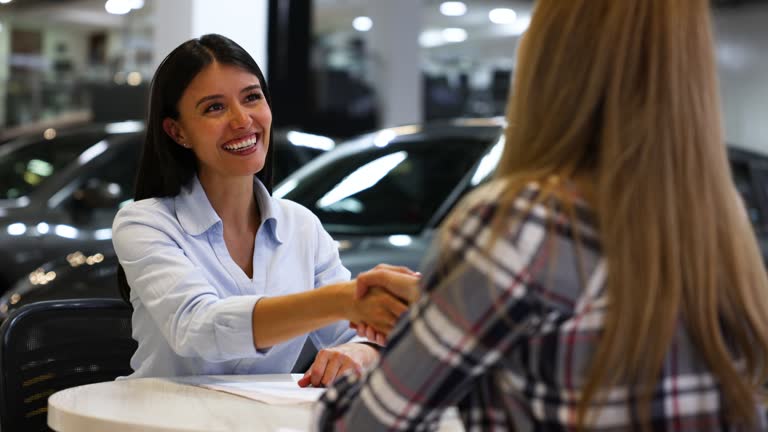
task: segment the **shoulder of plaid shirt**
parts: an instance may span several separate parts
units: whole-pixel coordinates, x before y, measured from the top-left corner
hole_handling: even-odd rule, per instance
[[[467,196],[449,230],[440,260],[434,247],[422,278],[425,295],[401,319],[382,355],[379,366],[360,379],[351,374],[336,382],[315,407],[315,430],[433,430],[446,407],[457,405],[467,430],[573,430],[581,390],[602,326],[605,307],[605,263],[597,236],[594,216],[584,202],[577,205],[575,222],[564,216],[559,202],[553,198],[532,206],[539,192],[534,182],[522,189],[509,211],[509,224],[490,248],[490,223],[496,214],[503,183],[493,183]],[[665,361],[651,405],[651,429],[676,431],[739,430],[726,422],[718,386],[698,353],[685,327],[681,324]],[[638,429],[641,423],[633,403],[636,397],[631,388],[615,387],[605,392],[606,398],[595,402],[588,413],[593,418],[587,430],[616,431]],[[575,260],[581,260],[587,284],[581,283]],[[764,409],[758,405],[763,430],[767,430]],[[579,232],[578,256],[572,230]]]

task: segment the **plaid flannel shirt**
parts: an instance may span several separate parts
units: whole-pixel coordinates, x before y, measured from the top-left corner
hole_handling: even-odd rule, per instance
[[[467,199],[449,231],[448,252],[425,268],[423,282],[426,294],[402,317],[382,355],[379,366],[360,379],[348,374],[327,391],[316,406],[317,430],[375,431],[382,430],[435,430],[443,410],[457,405],[466,430],[531,431],[574,431],[578,401],[603,324],[606,303],[605,284],[606,267],[597,236],[593,213],[584,205],[577,205],[575,226],[561,212],[561,208],[553,197],[532,206],[540,190],[533,182],[520,193],[511,209],[509,228],[490,247],[490,223],[498,209],[498,198],[503,185],[495,183],[476,191]],[[720,390],[681,322],[663,365],[662,373],[651,401],[651,424],[653,431],[698,431],[743,430],[726,423]],[[640,430],[640,423],[632,388],[618,387],[606,391],[601,399],[593,403],[589,414],[594,416],[588,430],[601,431]],[[586,280],[584,288],[578,272],[573,229],[579,230],[579,255]],[[765,430],[765,418],[761,409],[760,416]]]

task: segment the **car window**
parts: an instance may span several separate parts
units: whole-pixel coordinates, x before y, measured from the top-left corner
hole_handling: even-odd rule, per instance
[[[754,227],[761,227],[763,222],[756,192],[754,188],[748,164],[741,161],[731,161],[731,166],[734,183],[744,202],[747,213]]]
[[[82,224],[87,224],[97,229],[110,227],[117,211],[122,204],[131,201],[133,197],[135,175],[137,170],[140,150],[140,143],[126,144],[117,147],[115,151],[105,152],[102,157],[81,171],[82,175],[73,194],[67,204],[75,221]],[[85,205],[79,204],[76,198],[79,189],[105,186],[117,193],[117,205],[106,207]]]
[[[276,185],[314,157],[323,152],[321,150],[304,147],[296,146],[290,143],[275,143],[275,156],[273,172],[273,180]]]
[[[490,141],[467,138],[412,139],[374,148],[332,160],[297,180],[297,185],[284,196],[307,207],[319,217],[328,231],[334,234],[372,234],[417,233],[424,228],[435,212],[457,186],[489,146]]]
[[[88,176],[87,183],[114,184],[120,187],[120,202],[132,199],[133,195],[135,178],[138,167],[138,163],[140,148],[128,145],[122,145],[120,149],[111,156],[109,160],[100,165]]]
[[[63,137],[48,141],[39,141],[18,148],[10,152],[0,156],[0,199],[13,199],[30,194],[34,189],[38,187],[72,162],[87,149],[100,141],[104,138],[104,134],[90,133]]]

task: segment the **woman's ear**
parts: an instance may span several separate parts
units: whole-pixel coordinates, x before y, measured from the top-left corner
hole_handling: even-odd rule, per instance
[[[167,135],[180,145],[186,148],[190,148],[190,146],[187,142],[177,122],[173,119],[169,118],[165,118],[162,123],[163,128]]]

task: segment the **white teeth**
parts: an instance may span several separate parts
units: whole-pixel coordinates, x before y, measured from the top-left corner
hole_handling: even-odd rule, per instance
[[[257,141],[257,137],[253,136],[252,137],[237,143],[223,146],[225,149],[230,150],[236,151],[239,150],[255,145]]]

